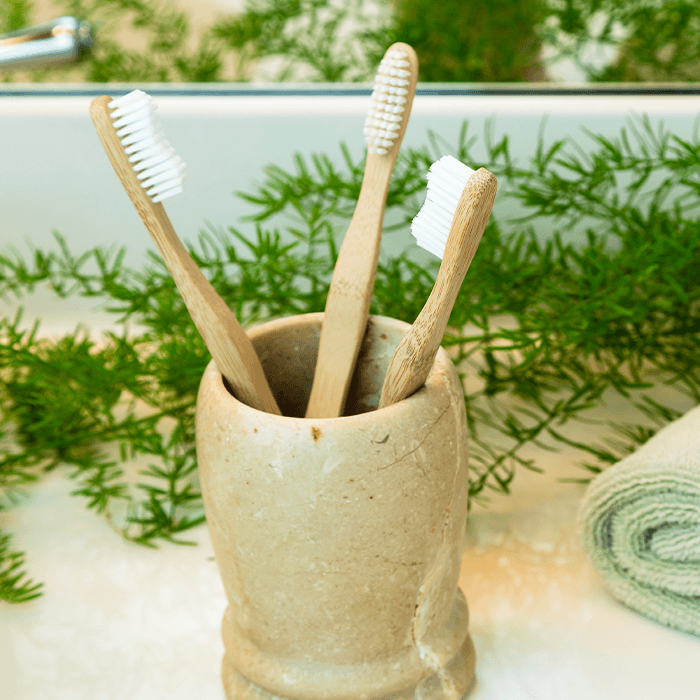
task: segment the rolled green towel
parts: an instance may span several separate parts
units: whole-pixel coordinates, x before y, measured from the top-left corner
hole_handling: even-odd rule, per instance
[[[625,605],[654,620],[673,628],[700,636],[700,405],[662,429],[635,452],[596,477],[588,487],[581,506],[579,521],[587,554],[611,593]]]

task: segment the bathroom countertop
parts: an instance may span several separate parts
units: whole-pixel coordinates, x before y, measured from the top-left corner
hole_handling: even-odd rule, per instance
[[[494,496],[488,509],[472,509],[460,582],[470,607],[470,627],[477,651],[477,683],[468,700],[661,700],[696,700],[700,695],[700,639],[665,627],[643,617],[617,602],[603,587],[601,579],[585,557],[574,520],[585,486],[561,482],[554,476],[558,470],[568,477],[582,477],[582,471],[560,462],[562,455],[540,454],[537,464],[545,469],[544,475],[523,471],[517,474],[512,496]]]
[[[199,546],[189,547],[165,544],[156,551],[125,542],[69,492],[74,485],[57,470],[37,484],[22,503],[3,516],[4,525],[14,534],[14,546],[27,552],[27,566],[33,577],[46,583],[43,597],[21,606],[0,605],[0,697],[10,700],[224,700],[218,672],[223,649],[218,630],[226,602],[205,526],[191,532]],[[543,453],[538,463],[546,469],[543,475],[524,471],[516,476],[511,496],[493,495],[487,508],[476,506],[471,512],[460,582],[470,606],[472,634],[477,652],[477,680],[468,700],[660,700],[697,700],[700,683],[700,639],[664,628],[621,606],[607,594],[594,570],[585,559],[575,529],[575,515],[583,487],[560,481],[559,476],[580,476],[563,454]]]
[[[199,544],[189,547],[165,543],[155,550],[123,541],[102,518],[85,509],[83,499],[69,495],[75,484],[59,469],[43,477],[17,506],[2,514],[0,525],[13,534],[13,548],[27,552],[26,568],[34,579],[45,582],[43,597],[14,607],[0,602],[0,699],[7,700],[225,700],[219,676],[223,647],[219,631],[226,600],[205,525],[185,534]],[[562,481],[587,475],[576,464],[581,454],[565,450],[557,453],[534,449],[529,453],[543,474],[519,468],[509,495],[493,493],[487,505],[474,505],[470,513],[460,583],[470,607],[471,631],[477,653],[477,680],[467,700],[698,700],[700,685],[700,638],[670,630],[622,606],[606,592],[598,575],[585,558],[576,529],[576,512],[585,487]],[[597,418],[620,418],[620,406],[610,404]],[[66,330],[58,321],[51,330],[59,334]]]

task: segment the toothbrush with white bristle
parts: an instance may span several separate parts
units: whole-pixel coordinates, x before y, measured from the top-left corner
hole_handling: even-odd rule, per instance
[[[314,377],[306,413],[306,418],[335,417],[342,415],[350,383],[366,329],[377,266],[386,200],[391,175],[408,120],[417,82],[418,62],[415,53],[407,44],[397,43],[389,47],[379,66],[364,129],[368,150],[363,181],[357,205],[339,252],[326,304]]]
[[[422,387],[429,377],[458,293],[486,227],[496,194],[497,184],[495,176],[483,167],[475,171],[451,156],[445,156],[431,165],[428,175],[428,190],[425,203],[412,222],[412,231],[418,245],[443,259],[432,291],[422,310],[394,352],[383,382],[379,408],[389,406],[406,398]]]
[[[149,95],[139,90],[113,100],[108,95],[97,98],[90,104],[90,116],[111,163],[127,193],[159,250],[175,282],[189,312],[215,362],[237,398],[254,408],[271,413],[281,414],[264,374],[263,368],[251,342],[233,313],[204,276],[184,247],[174,230],[160,201],[183,191],[184,165],[166,140],[154,115],[154,105]]]

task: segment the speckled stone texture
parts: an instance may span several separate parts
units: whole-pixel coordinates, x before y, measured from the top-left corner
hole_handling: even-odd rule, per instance
[[[458,585],[467,510],[468,476],[465,413],[459,378],[447,354],[441,349],[426,386],[403,402],[376,411],[382,380],[394,349],[409,327],[400,320],[371,316],[343,418],[303,419],[315,365],[322,314],[311,314],[268,322],[249,332],[283,416],[262,413],[237,401],[227,389],[213,361],[206,367],[197,402],[197,454],[208,525],[229,604],[223,623],[224,657],[223,678],[228,700],[296,699],[301,700],[353,700],[388,699],[460,700],[474,677],[474,651],[468,631],[468,608]]]

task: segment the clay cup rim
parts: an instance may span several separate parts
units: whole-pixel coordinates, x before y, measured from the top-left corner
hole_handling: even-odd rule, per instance
[[[218,394],[218,399],[224,402],[230,402],[231,409],[251,416],[266,416],[266,420],[281,423],[296,423],[300,421],[306,424],[325,425],[340,422],[348,424],[352,422],[374,422],[381,416],[383,420],[417,408],[419,404],[430,401],[433,393],[437,391],[443,391],[447,373],[455,371],[452,361],[442,346],[438,352],[430,375],[424,386],[406,399],[392,405],[379,409],[375,407],[361,412],[330,418],[306,418],[289,414],[277,415],[263,412],[248,405],[236,398],[227,386],[214,360],[209,361],[202,382],[213,372],[222,380],[208,388]],[[267,320],[250,328],[247,332],[256,348],[267,374],[269,369],[265,366],[266,354],[260,352],[259,346],[268,338],[294,330],[313,329],[319,334],[324,312],[316,312]],[[370,314],[368,326],[368,336],[372,330],[392,333],[394,342],[388,355],[384,357],[385,371],[395,346],[409,329],[411,324],[391,317]],[[271,387],[279,401],[274,383],[270,381]]]

